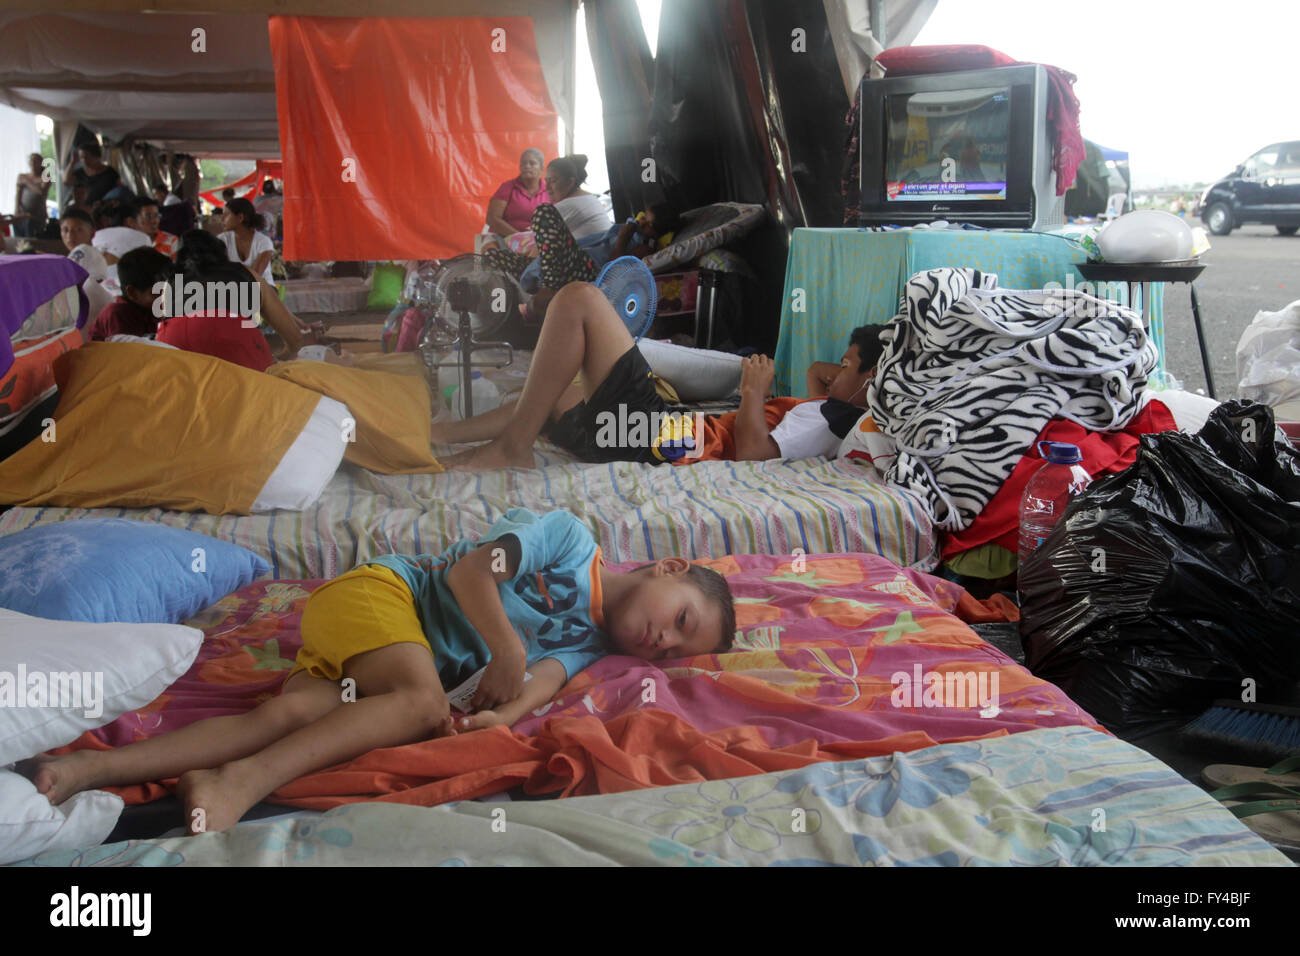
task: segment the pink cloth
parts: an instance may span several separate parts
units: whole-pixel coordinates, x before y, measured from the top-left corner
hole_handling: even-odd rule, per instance
[[[530,196],[519,177],[502,184],[491,198],[505,200],[507,205],[501,217],[517,231],[529,230],[531,224],[531,217],[537,206],[549,201],[544,182],[540,183],[536,194]]]

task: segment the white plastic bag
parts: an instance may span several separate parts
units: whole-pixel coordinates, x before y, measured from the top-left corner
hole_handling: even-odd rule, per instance
[[[1300,299],[1277,312],[1260,311],[1243,333],[1237,345],[1236,356],[1239,379],[1238,392],[1241,399],[1271,405],[1278,421],[1300,421]]]

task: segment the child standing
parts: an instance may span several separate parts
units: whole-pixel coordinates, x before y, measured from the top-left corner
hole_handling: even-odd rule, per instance
[[[79,751],[53,758],[38,758],[33,782],[56,805],[80,790],[181,776],[178,788],[192,831],[225,829],[275,789],[305,774],[352,759],[369,751],[516,721],[551,698],[576,673],[608,652],[651,660],[717,652],[729,649],[735,626],[734,608],[725,578],[679,558],[667,558],[625,574],[608,571],[588,530],[571,513],[554,512],[541,516],[515,508],[494,525],[482,543],[460,542],[439,556],[380,557],[320,587],[308,601],[301,622],[303,646],[279,696],[242,715],[212,718],[171,733],[111,751]],[[453,719],[445,690],[484,668],[469,718]]]

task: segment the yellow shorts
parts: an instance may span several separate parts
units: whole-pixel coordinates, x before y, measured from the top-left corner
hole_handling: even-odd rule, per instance
[[[304,670],[316,677],[336,681],[342,679],[345,661],[359,654],[399,643],[414,643],[429,646],[418,616],[413,595],[404,580],[386,566],[363,565],[326,583],[312,593],[303,611],[300,628],[303,644],[285,681]]]

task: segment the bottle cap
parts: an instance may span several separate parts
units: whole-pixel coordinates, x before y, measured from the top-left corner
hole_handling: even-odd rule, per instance
[[[1069,465],[1078,463],[1082,461],[1082,456],[1079,448],[1075,444],[1060,442],[1040,441],[1037,446],[1040,455],[1049,463]]]

